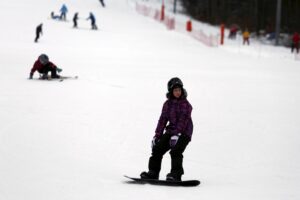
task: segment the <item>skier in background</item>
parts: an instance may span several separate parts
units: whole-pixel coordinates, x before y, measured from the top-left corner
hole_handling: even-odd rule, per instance
[[[105,5],[104,0],[99,0],[103,8],[104,6],[105,8]]]
[[[295,48],[296,50],[296,52],[299,53],[299,45],[300,37],[298,33],[299,32],[295,32],[292,38],[292,43],[291,50],[292,54]]]
[[[64,4],[63,4],[60,10],[61,13],[60,18],[62,20],[66,21],[66,15],[68,11],[67,6]]]
[[[42,28],[43,24],[42,23],[40,24],[36,27],[36,36],[34,41],[37,43],[40,36],[41,35],[43,34]]]
[[[181,177],[184,173],[183,166],[182,167],[183,159],[183,153],[185,149],[191,140],[193,129],[193,124],[191,116],[192,108],[191,104],[187,101],[187,92],[183,87],[183,83],[179,78],[175,77],[168,81],[168,88],[167,99],[163,106],[161,115],[159,119],[157,127],[152,142],[152,154],[149,160],[148,166],[149,170],[148,172],[142,172],[140,176],[143,179],[159,179],[159,175],[161,168],[161,164],[163,156],[166,152],[170,150],[171,160],[171,172],[167,174],[166,180],[177,181],[181,181]]]
[[[38,71],[41,75],[42,73],[41,79],[48,79],[48,72],[51,72],[51,78],[60,78],[59,74],[58,76],[57,73],[57,72],[61,72],[63,70],[59,68],[51,62],[49,61],[49,57],[45,54],[41,54],[35,62],[30,72],[29,80],[30,79],[32,79],[35,72],[36,71]]]
[[[73,25],[74,23],[73,28],[77,28],[78,12],[77,11],[74,15],[73,20]]]
[[[59,20],[61,17],[59,15],[55,15],[55,14],[52,10],[51,15],[51,19],[55,19]]]
[[[96,23],[96,19],[92,12],[90,12],[89,17],[86,19],[89,20],[90,18],[91,22],[91,27],[92,25],[91,29],[93,30],[97,30],[98,29]]]
[[[248,30],[247,28],[243,33],[243,44],[244,46],[246,42],[249,46],[250,42],[249,40],[250,34]]]

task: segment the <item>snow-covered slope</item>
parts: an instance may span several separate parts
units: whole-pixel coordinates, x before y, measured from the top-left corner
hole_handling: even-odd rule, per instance
[[[1,44],[0,53],[0,199],[6,200],[87,199],[205,199],[216,200],[223,199],[238,200],[255,199],[264,200],[299,199],[300,159],[298,155],[300,148],[300,93],[300,72],[299,63],[291,59],[282,59],[275,56],[251,56],[223,48],[208,48],[189,36],[181,33],[169,31],[162,25],[153,20],[137,15],[125,0],[109,0],[104,10],[97,0],[76,1],[72,0],[29,0],[21,2],[17,0],[0,1]],[[186,150],[184,162],[185,172],[183,179],[199,179],[203,182],[198,188],[176,188],[127,184],[123,174],[138,176],[141,171],[147,169],[147,164],[150,153],[150,143],[165,97],[167,80],[175,76],[181,77],[189,94],[188,98],[193,106],[194,134],[192,141]],[[63,75],[78,75],[79,79],[60,82],[27,80],[32,65],[40,53],[47,53],[52,61],[63,69]],[[51,10],[57,13],[63,2],[69,7],[68,22],[52,21],[49,17]],[[90,31],[89,21],[85,20],[91,10],[96,15],[99,31]],[[37,44],[33,42],[36,26],[42,21],[44,25],[44,34]],[[162,179],[170,168],[170,159],[168,153],[164,159],[161,175]],[[79,30],[72,29],[71,18],[75,12],[79,12]]]

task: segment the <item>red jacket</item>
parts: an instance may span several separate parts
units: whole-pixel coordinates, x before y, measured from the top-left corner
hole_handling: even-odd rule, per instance
[[[31,70],[30,75],[34,76],[33,75],[35,72],[36,71],[40,72],[38,73],[43,73],[43,67],[44,69],[45,65],[42,65],[38,59],[37,62],[36,60]],[[46,65],[48,66],[49,66],[55,69],[56,68],[56,64],[55,66],[52,62],[50,62]]]
[[[300,40],[300,37],[298,33],[295,33],[293,36],[293,42],[296,44],[298,44]]]

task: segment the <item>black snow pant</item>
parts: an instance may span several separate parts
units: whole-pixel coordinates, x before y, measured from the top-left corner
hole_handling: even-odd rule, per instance
[[[48,78],[47,75],[48,77],[48,72],[51,72],[51,78],[58,78],[59,76],[57,74],[57,70],[55,66],[55,68],[50,66],[51,65],[47,64],[38,72],[42,74],[43,74],[43,78]]]
[[[74,23],[73,27],[76,28],[77,28],[77,20],[73,19],[73,25]]]
[[[295,48],[296,50],[296,52],[299,53],[299,44],[298,43],[294,43],[293,41],[291,49],[292,54],[294,51]]]
[[[38,42],[38,40],[40,36],[40,32],[36,32],[35,42]]]
[[[97,30],[98,29],[96,24],[95,21],[93,21],[91,22],[92,30]]]
[[[184,174],[184,171],[182,163],[183,163],[183,153],[185,149],[190,141],[189,137],[185,135],[181,135],[178,140],[176,145],[171,149],[170,146],[170,141],[171,135],[169,134],[166,134],[162,135],[158,143],[154,146],[152,150],[152,154],[149,160],[149,166],[148,164],[149,171],[155,171],[158,175],[161,169],[161,165],[163,156],[166,152],[170,150],[171,160],[171,173],[180,176]]]
[[[104,0],[99,0],[103,8],[104,6],[105,8]]]

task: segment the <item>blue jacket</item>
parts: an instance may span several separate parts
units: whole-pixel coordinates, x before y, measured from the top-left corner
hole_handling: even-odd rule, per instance
[[[68,10],[65,4],[63,4],[60,10],[61,13],[67,13],[68,11]]]

